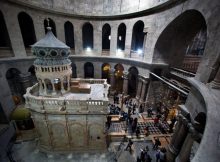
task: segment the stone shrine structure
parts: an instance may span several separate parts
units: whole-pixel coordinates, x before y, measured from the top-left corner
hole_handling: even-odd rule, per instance
[[[48,27],[48,31],[45,37],[33,45],[32,48],[33,54],[37,57],[34,63],[38,83],[33,86],[28,88],[27,92],[24,96],[26,100],[26,107],[30,109],[37,132],[39,136],[39,150],[49,152],[54,151],[58,152],[79,151],[102,151],[106,150],[105,125],[108,101],[107,95],[109,87],[105,79],[71,79],[72,71],[70,66],[71,62],[68,58],[70,52],[69,47],[57,39],[53,34],[50,27]],[[73,83],[77,83],[79,91],[77,93],[70,91],[70,87],[75,88]],[[71,86],[71,81],[73,85]]]

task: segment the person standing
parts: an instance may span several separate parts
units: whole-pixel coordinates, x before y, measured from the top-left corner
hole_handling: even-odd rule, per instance
[[[109,129],[111,125],[111,116],[109,114],[107,117],[107,129]]]
[[[140,127],[137,127],[136,132],[136,137],[139,138],[140,132]]]
[[[160,158],[160,150],[158,149],[156,153],[156,162],[159,162]]]
[[[132,123],[132,133],[134,133],[136,131],[138,119],[136,118],[135,118]]]
[[[131,152],[133,143],[131,139],[129,139],[127,146],[125,150],[125,151],[129,148],[130,153]]]
[[[153,149],[158,149],[158,147],[159,145],[160,147],[161,143],[158,137],[156,137],[158,138],[154,137],[155,142],[154,143]]]

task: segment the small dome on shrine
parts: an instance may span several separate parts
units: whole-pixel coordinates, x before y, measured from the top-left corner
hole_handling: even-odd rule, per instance
[[[47,27],[47,33],[45,37],[31,46],[32,48],[33,55],[34,55],[37,57],[35,61],[34,62],[35,65],[50,66],[58,65],[62,65],[71,63],[68,57],[70,54],[70,47],[69,47],[64,43],[57,39],[54,35],[51,30],[51,27]]]
[[[57,39],[54,35],[51,29],[51,27],[47,27],[47,31],[48,29],[46,36],[44,38],[37,42],[33,45],[32,44],[32,48],[41,47],[57,48],[71,48],[69,47],[64,43]]]

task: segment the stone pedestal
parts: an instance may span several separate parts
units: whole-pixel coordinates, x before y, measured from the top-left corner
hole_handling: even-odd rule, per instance
[[[142,84],[142,80],[139,76],[138,81],[138,86],[136,95],[136,99],[139,100],[141,95]]]
[[[188,132],[188,125],[187,127],[188,122],[186,118],[180,114],[179,117],[176,128],[171,140],[170,144],[168,145],[167,156],[167,161],[172,162],[174,162],[179,152],[186,137]]]
[[[211,82],[211,87],[216,89],[220,89],[220,66],[214,80]]]
[[[128,73],[126,72],[124,72],[123,77],[124,78],[123,85],[123,94],[126,96],[128,92]]]
[[[110,72],[110,83],[111,87],[110,89],[112,92],[115,88],[115,80],[114,69],[111,69]]]
[[[185,140],[182,147],[180,152],[175,161],[176,162],[190,162],[190,157],[191,149],[193,145],[194,140],[197,140],[202,138],[200,137],[198,132],[196,131],[192,125],[193,124],[189,124],[189,131]]]
[[[144,102],[144,101],[146,94],[147,81],[143,80],[142,82],[143,82],[141,91],[140,102]]]

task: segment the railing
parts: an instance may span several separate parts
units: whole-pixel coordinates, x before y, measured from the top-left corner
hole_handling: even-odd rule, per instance
[[[142,53],[144,52],[140,52],[140,53],[137,51],[131,50],[130,52],[130,56],[131,58],[142,59],[144,54]]]
[[[79,83],[83,83],[96,84],[102,84],[106,83],[107,85],[107,79],[89,79],[75,78],[71,78],[71,81],[79,81]]]
[[[183,68],[185,70],[193,72],[197,73],[196,72],[198,67],[201,60],[201,56],[191,55],[186,55],[183,61],[182,69]]]
[[[104,56],[110,56],[110,50],[107,50],[103,49],[101,55]]]
[[[188,77],[195,77],[195,73],[189,72],[182,69],[176,68],[172,68],[174,67],[170,68],[170,73],[177,76],[182,78],[185,79]]]
[[[12,49],[8,47],[0,47],[0,58],[11,57],[15,56],[14,55]]]
[[[25,47],[26,53],[26,55],[29,56],[33,56],[33,54],[31,50],[31,48],[27,47],[26,49]]]
[[[61,111],[65,110],[70,111],[82,111],[80,110],[87,111],[104,111],[105,107],[106,109],[108,104],[109,103],[107,98],[103,98],[103,100],[93,100],[89,98],[87,99],[82,100],[66,99],[64,97],[54,98],[44,97],[36,95],[35,95],[38,91],[38,83],[33,86],[29,88],[27,88],[27,92],[24,96],[26,100],[26,107],[29,108],[33,109],[37,111],[47,110],[50,111]],[[90,81],[93,83],[97,83],[101,84],[105,82],[107,80],[103,79],[91,79]],[[85,79],[75,79],[83,82],[87,82],[86,81]]]

